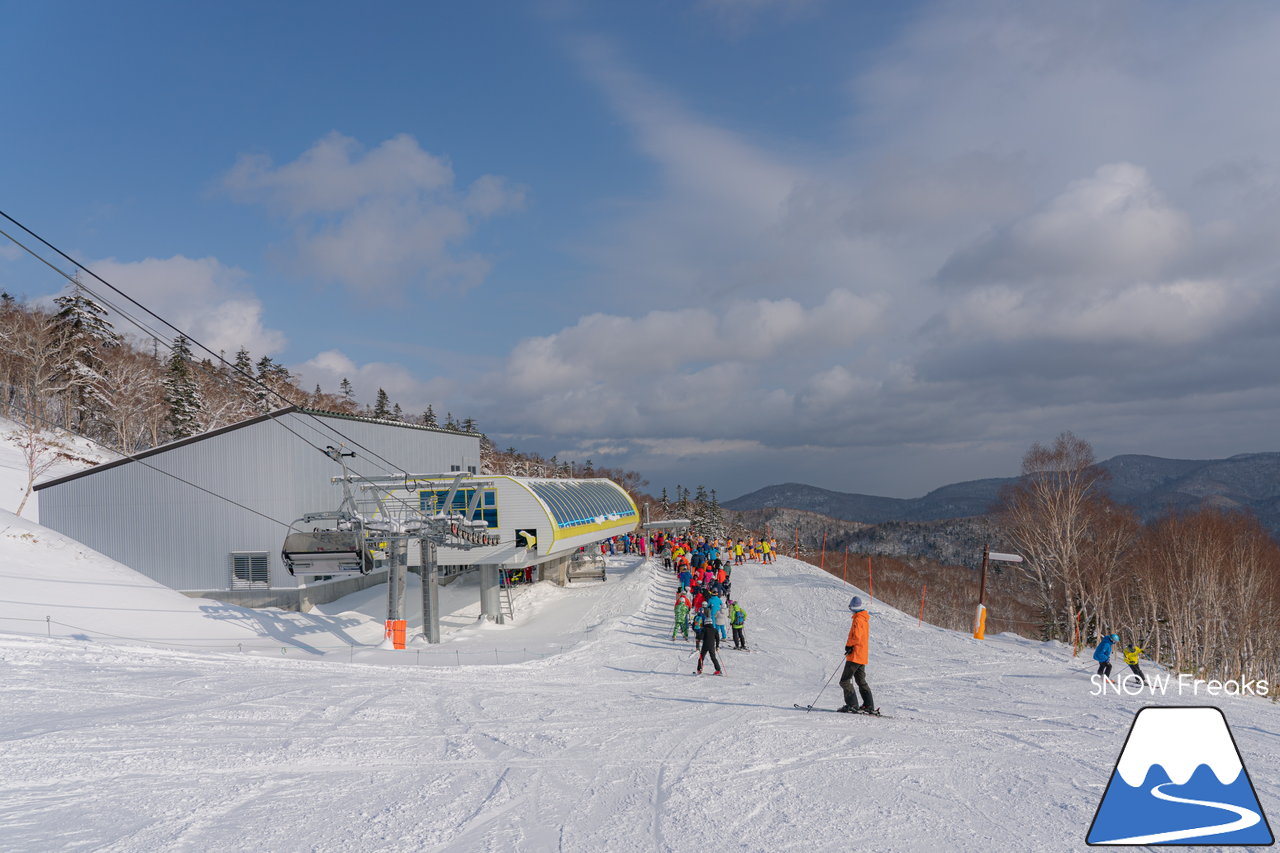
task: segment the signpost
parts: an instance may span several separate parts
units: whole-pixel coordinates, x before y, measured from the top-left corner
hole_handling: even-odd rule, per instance
[[[993,560],[1003,562],[1020,563],[1024,560],[1020,555],[990,551],[989,544],[984,544],[984,550],[981,570],[979,599],[975,614],[973,634],[974,638],[980,640],[985,638],[985,624],[986,618],[985,595],[989,562]]]

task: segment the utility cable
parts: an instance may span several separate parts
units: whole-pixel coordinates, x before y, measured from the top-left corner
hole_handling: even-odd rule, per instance
[[[220,354],[158,315],[140,302],[124,293],[89,268],[68,255],[1,209],[0,215],[16,225],[52,251],[141,309],[174,332],[188,339],[197,347],[217,359],[224,367],[243,377],[318,423],[350,446],[357,447],[387,466],[383,471],[389,475],[407,472],[377,453],[346,435],[332,425],[298,405],[276,389],[249,373],[230,363]],[[9,233],[0,230],[1,234],[74,285],[81,288],[158,341],[163,337],[145,323],[132,316],[106,298],[53,264]],[[327,451],[308,440],[279,419],[278,413],[270,412],[266,415],[287,431],[317,451],[328,455]],[[374,488],[381,488],[384,493],[418,514],[423,515],[422,511],[390,490],[370,483]],[[369,482],[369,477],[350,466],[359,479]],[[165,347],[172,350],[172,346],[166,342]]]

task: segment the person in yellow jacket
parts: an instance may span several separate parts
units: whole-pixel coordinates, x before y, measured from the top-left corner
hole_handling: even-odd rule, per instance
[[[847,713],[858,712],[872,714],[878,714],[865,674],[865,670],[869,657],[869,616],[860,596],[854,596],[848,605],[853,619],[845,648],[845,666],[839,683],[844,693],[845,706],[838,710]],[[858,692],[863,700],[859,703]]]
[[[1124,649],[1123,654],[1125,662],[1136,676],[1145,684],[1149,683],[1140,668],[1139,663],[1140,657],[1143,649],[1131,644]]]
[[[767,564],[772,562],[772,550],[769,540],[763,539],[760,545],[763,563]]]

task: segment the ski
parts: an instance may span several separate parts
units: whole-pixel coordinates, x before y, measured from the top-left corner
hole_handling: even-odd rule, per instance
[[[890,719],[887,715],[880,713],[878,709],[873,712],[864,711],[860,710],[847,712],[841,711],[839,709],[810,706],[804,706],[797,704],[793,704],[793,707],[798,710],[809,711],[817,711],[837,713],[844,713],[869,716]]]

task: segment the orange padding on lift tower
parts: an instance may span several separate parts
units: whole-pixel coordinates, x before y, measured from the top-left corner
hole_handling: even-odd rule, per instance
[[[385,624],[386,626],[386,637],[391,638],[395,649],[405,649],[406,645],[406,620],[387,620]]]

